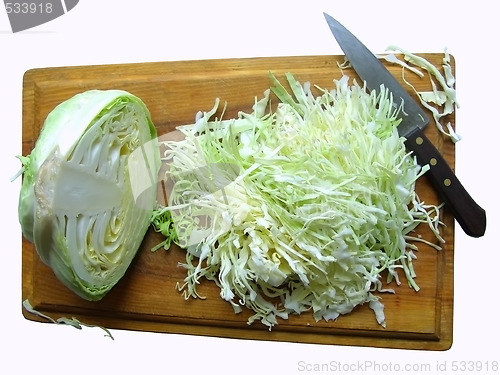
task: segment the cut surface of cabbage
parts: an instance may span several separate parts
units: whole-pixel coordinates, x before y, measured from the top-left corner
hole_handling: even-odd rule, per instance
[[[156,193],[153,188],[143,196],[141,204],[137,204],[131,177],[135,172],[130,169],[129,160],[134,151],[141,150],[147,153],[148,173],[151,187],[157,184],[157,172],[160,164],[158,150],[154,145],[157,135],[148,110],[141,100],[128,92],[120,90],[90,90],[76,95],[58,105],[47,117],[31,154],[21,158],[24,166],[23,179],[19,201],[19,218],[24,236],[35,245],[36,250],[42,261],[51,267],[57,277],[70,289],[83,298],[90,300],[99,300],[121,279],[134,257],[150,224],[151,217],[156,201]]]

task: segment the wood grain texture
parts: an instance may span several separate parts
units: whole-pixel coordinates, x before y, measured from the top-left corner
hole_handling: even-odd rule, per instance
[[[443,234],[446,241],[441,252],[419,243],[418,259],[414,262],[420,292],[416,292],[405,285],[390,285],[397,293],[382,295],[387,325],[385,329],[378,325],[369,306],[359,306],[350,314],[329,322],[315,322],[310,312],[283,320],[270,331],[259,322],[247,326],[250,311],[234,314],[232,307],[219,297],[219,289],[211,282],[202,283],[199,290],[207,298],[203,300],[185,300],[175,286],[184,279],[185,271],[177,265],[185,260],[184,251],[175,247],[168,251],[150,252],[151,248],[163,240],[159,234],[149,230],[137,255],[125,276],[105,298],[98,302],[86,302],[66,289],[40,260],[32,244],[22,238],[22,298],[30,301],[34,308],[55,318],[74,316],[86,323],[119,329],[200,335],[248,339],[343,345],[432,350],[445,350],[451,347],[453,334],[453,286],[454,220],[445,209],[442,218],[445,225]],[[344,56],[299,56],[292,57],[236,59],[150,63],[34,69],[26,72],[23,84],[23,155],[29,154],[34,146],[45,117],[59,103],[80,92],[90,89],[124,89],[141,98],[149,108],[159,135],[166,134],[179,125],[192,123],[197,112],[212,109],[216,97],[228,103],[224,118],[235,117],[239,111],[250,111],[256,97],[260,98],[269,85],[268,72],[272,71],[281,80],[290,71],[301,82],[307,81],[325,88],[333,88],[332,80],[340,77],[342,73],[338,66]],[[424,132],[454,169],[455,151],[452,142],[442,137],[431,122]],[[437,197],[425,176],[418,181],[417,192],[426,203],[438,203]],[[406,77],[420,90],[430,90],[430,81],[407,72]],[[442,62],[443,54],[422,55],[437,66]],[[436,242],[428,228],[420,227],[417,232],[432,242]],[[401,67],[387,66],[396,78],[401,80]],[[24,317],[31,320],[43,320],[23,310]],[[344,69],[343,73],[355,79],[359,79],[351,69]],[[454,122],[454,114],[445,120]]]

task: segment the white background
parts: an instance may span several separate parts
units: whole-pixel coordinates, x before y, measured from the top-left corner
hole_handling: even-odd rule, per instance
[[[433,364],[446,361],[448,374],[454,361],[500,361],[497,348],[500,331],[498,301],[499,230],[497,190],[499,125],[498,120],[498,18],[492,1],[478,0],[473,2],[424,0],[412,2],[390,1],[271,1],[193,1],[167,2],[148,0],[82,0],[75,8],[62,17],[27,31],[12,34],[4,8],[0,8],[0,87],[1,155],[2,237],[0,269],[1,329],[0,373],[16,372],[99,374],[123,371],[160,374],[186,372],[211,374],[248,373],[305,373],[298,363],[376,361],[380,364]],[[471,239],[456,226],[455,267],[454,344],[448,352],[431,352],[249,341],[165,334],[113,331],[114,341],[104,337],[102,330],[85,328],[81,331],[68,327],[26,321],[21,315],[21,233],[17,218],[17,200],[21,179],[9,182],[21,166],[15,157],[21,151],[22,101],[22,80],[25,70],[40,67],[216,58],[330,54],[342,54],[323,19],[323,11],[331,14],[353,31],[373,52],[380,53],[391,43],[415,52],[442,52],[445,46],[456,57],[458,98],[461,106],[456,115],[458,133],[464,137],[456,146],[456,172],[473,197],[487,210],[489,227],[484,238]]]

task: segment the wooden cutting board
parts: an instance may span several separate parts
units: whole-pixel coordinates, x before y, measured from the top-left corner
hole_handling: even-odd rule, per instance
[[[404,283],[399,286],[391,284],[397,294],[382,294],[387,325],[384,329],[375,320],[372,310],[366,305],[358,307],[350,314],[329,322],[315,322],[310,312],[283,320],[270,331],[260,323],[246,324],[251,311],[234,314],[232,307],[219,297],[219,289],[211,282],[203,282],[199,291],[207,297],[203,300],[185,300],[175,286],[184,279],[185,271],[177,265],[185,260],[184,250],[176,248],[166,251],[150,252],[151,248],[163,240],[153,229],[148,232],[136,257],[125,276],[105,298],[98,302],[84,301],[65,288],[39,259],[32,244],[22,238],[22,300],[28,299],[35,309],[54,318],[75,316],[84,323],[119,329],[214,336],[233,338],[310,343],[434,350],[445,350],[451,347],[453,332],[453,288],[454,220],[445,209],[442,219],[445,224],[443,235],[446,241],[441,252],[419,243],[418,259],[414,263],[420,292],[415,292]],[[254,102],[270,85],[267,72],[271,71],[284,82],[284,72],[291,72],[301,82],[307,81],[325,88],[333,88],[332,80],[343,75],[337,64],[343,62],[343,56],[307,56],[148,63],[35,69],[25,73],[23,85],[23,125],[22,144],[23,156],[31,153],[46,115],[59,103],[82,91],[90,89],[124,89],[140,97],[150,110],[159,135],[170,132],[178,125],[193,123],[196,112],[212,109],[216,97],[228,103],[225,118],[235,117],[240,110],[249,112]],[[426,129],[426,134],[454,168],[454,145],[438,133],[432,122]],[[425,176],[418,181],[417,192],[425,203],[438,203],[436,195]],[[428,77],[420,78],[407,71],[405,78],[411,81],[419,91],[431,89]],[[441,64],[443,54],[423,54],[427,59],[437,66]],[[424,238],[436,242],[429,229],[422,227],[417,230]],[[401,81],[402,73],[400,66],[388,65],[394,76]],[[26,319],[40,321],[44,320],[22,309]],[[343,73],[359,80],[352,69],[344,69]],[[454,114],[445,120],[454,123]]]

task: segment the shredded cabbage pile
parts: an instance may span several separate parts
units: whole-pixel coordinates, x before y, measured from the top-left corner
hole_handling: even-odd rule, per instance
[[[166,185],[170,186],[168,205],[157,210],[152,224],[168,238],[162,244],[166,249],[173,242],[187,249],[185,267],[188,274],[179,289],[187,297],[203,298],[196,288],[204,277],[218,284],[221,298],[231,303],[237,313],[245,306],[254,311],[248,322],[260,321],[271,329],[281,318],[311,310],[316,321],[335,319],[368,302],[379,324],[386,326],[383,305],[375,292],[394,292],[385,288],[383,273],[387,275],[386,281],[399,283],[403,274],[411,288],[418,289],[412,264],[416,247],[413,241],[420,238],[412,232],[421,223],[429,224],[436,236],[436,242],[443,241],[439,233],[439,207],[422,203],[415,191],[415,182],[429,167],[419,167],[414,157],[405,150],[404,141],[397,133],[397,110],[388,91],[372,92],[343,76],[330,91],[300,83],[290,74],[286,75],[291,93],[271,73],[272,89],[279,101],[276,108],[271,110],[271,92],[267,89],[263,98],[255,102],[252,113],[240,113],[236,119],[223,120],[214,117],[220,105],[218,99],[211,111],[199,115],[195,124],[178,127],[185,137],[180,141],[163,141],[163,161],[168,167],[164,179]]]

